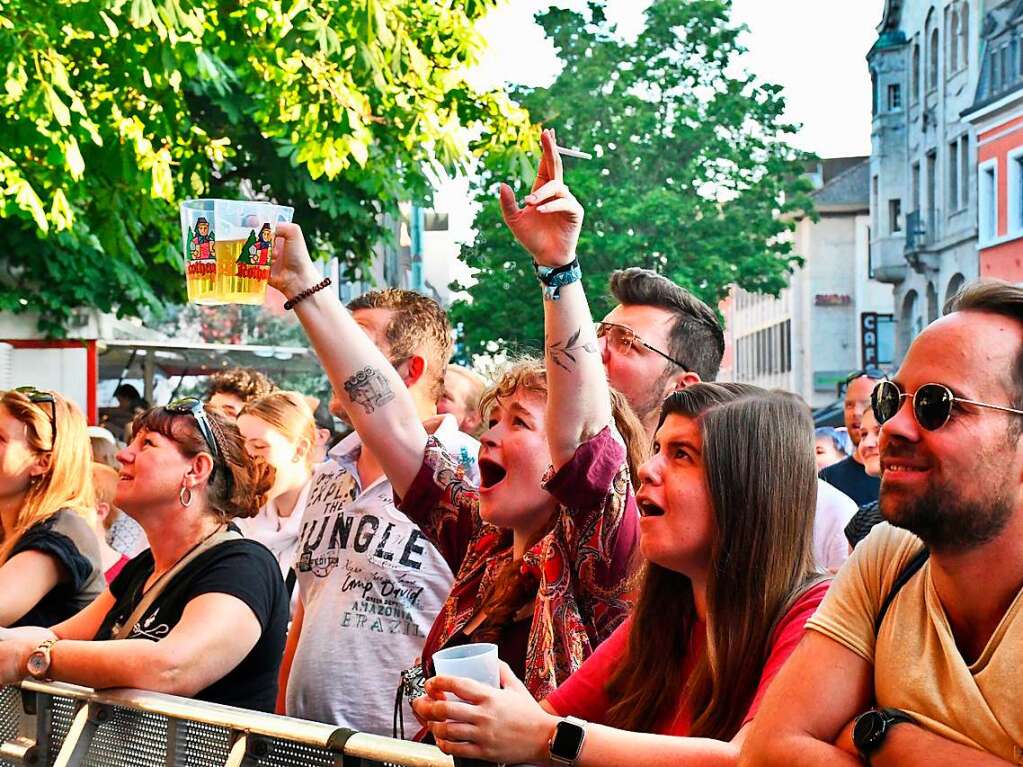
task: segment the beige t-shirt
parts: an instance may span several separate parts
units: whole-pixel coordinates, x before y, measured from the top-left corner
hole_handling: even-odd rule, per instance
[[[904,709],[926,728],[945,738],[992,754],[1013,763],[1023,764],[1023,707],[1018,696],[1023,688],[1023,595],[1018,594],[976,662],[967,666],[957,647],[945,613],[932,582],[930,561],[903,587],[891,605],[875,643],[874,623],[882,603],[905,564],[923,547],[921,541],[907,531],[882,523],[858,546],[837,577],[818,611],[806,626],[825,635],[874,664],[875,695],[878,706]]]

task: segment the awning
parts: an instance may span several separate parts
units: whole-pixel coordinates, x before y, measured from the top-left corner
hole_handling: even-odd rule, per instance
[[[248,367],[270,375],[284,371],[293,372],[317,372],[322,369],[318,360],[309,348],[297,347],[208,343],[168,340],[152,341],[130,340],[102,340],[98,342],[99,380],[119,379],[130,364],[146,364],[151,354],[153,368],[167,377],[208,375],[223,369],[234,367]]]

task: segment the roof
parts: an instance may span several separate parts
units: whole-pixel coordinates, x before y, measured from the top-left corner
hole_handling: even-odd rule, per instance
[[[1005,0],[985,13],[981,31],[981,67],[973,104],[961,113],[966,116],[1023,89],[1023,78],[1015,60],[1016,55],[1015,48],[1023,21],[1023,0]],[[994,51],[1000,51],[999,58],[1006,63],[1004,67],[1012,74],[999,71],[996,78],[993,68]]]
[[[836,207],[869,208],[870,190],[870,170],[869,157],[835,158],[844,161],[845,169],[828,179],[827,163],[833,161],[825,160],[825,183],[812,194],[817,207],[820,211]]]

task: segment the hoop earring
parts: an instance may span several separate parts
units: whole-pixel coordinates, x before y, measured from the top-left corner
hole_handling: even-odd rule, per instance
[[[192,490],[184,485],[182,485],[179,491],[179,501],[183,507],[189,507],[192,502]]]

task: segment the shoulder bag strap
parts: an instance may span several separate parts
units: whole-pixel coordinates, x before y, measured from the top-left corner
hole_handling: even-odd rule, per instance
[[[916,554],[905,566],[893,583],[891,589],[882,604],[875,621],[875,637],[879,632],[883,621],[897,594],[925,563],[929,556],[929,550],[925,547]]]
[[[242,539],[242,535],[235,531],[229,529],[220,532],[208,538],[202,542],[180,560],[169,570],[162,575],[144,594],[139,603],[130,615],[112,635],[112,639],[125,639],[132,629],[175,576],[200,555],[223,542]]]

